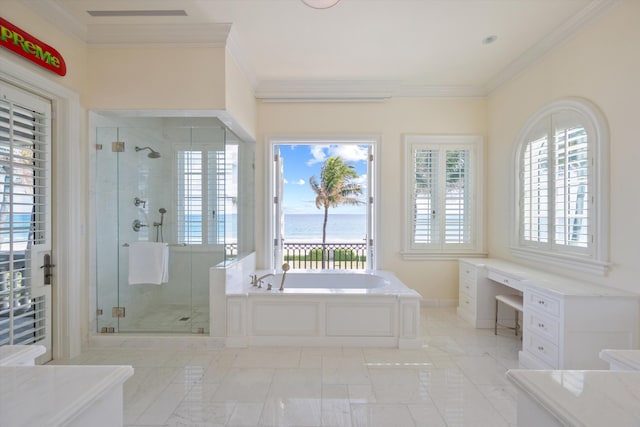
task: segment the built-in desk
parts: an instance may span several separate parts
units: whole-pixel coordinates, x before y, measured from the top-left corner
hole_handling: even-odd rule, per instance
[[[607,364],[599,358],[599,351],[605,348],[632,349],[638,347],[640,316],[640,296],[632,293],[566,278],[497,259],[461,259],[459,265],[459,299],[458,314],[470,322],[477,328],[493,328],[495,311],[495,296],[499,294],[521,292],[523,296],[523,348],[519,355],[520,367],[534,369],[607,369]]]

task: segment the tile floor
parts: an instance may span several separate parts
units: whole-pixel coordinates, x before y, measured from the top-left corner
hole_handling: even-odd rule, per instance
[[[145,344],[91,348],[67,364],[130,364],[136,372],[124,385],[124,421],[126,426],[216,427],[221,426],[344,426],[353,427],[464,426],[495,427],[516,425],[515,390],[505,378],[506,369],[517,367],[517,353],[521,343],[508,329],[494,337],[493,330],[476,330],[456,316],[454,308],[426,308],[422,310],[423,349],[418,350],[368,348],[258,347],[242,349],[190,347],[182,345],[147,348]]]

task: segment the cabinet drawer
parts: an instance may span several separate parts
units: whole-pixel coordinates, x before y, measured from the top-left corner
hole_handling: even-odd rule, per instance
[[[471,281],[465,278],[462,278],[459,283],[459,292],[468,294],[473,297],[475,297],[476,293],[476,283],[475,281]]]
[[[471,313],[475,313],[476,309],[476,305],[475,298],[465,293],[461,292],[459,294],[459,300],[458,304],[460,308]]]
[[[560,314],[560,307],[561,303],[560,300],[534,290],[525,293],[525,305],[548,314],[558,317]]]
[[[543,361],[555,369],[558,369],[558,347],[551,342],[534,333],[525,333],[523,345],[524,350],[530,354]]]
[[[489,279],[507,286],[518,290],[522,290],[522,286],[520,280],[494,271],[488,271],[488,277]]]
[[[461,263],[459,266],[459,278],[461,282],[465,277],[471,281],[475,282],[477,278],[477,268],[473,266],[471,266],[467,264]]]
[[[539,313],[532,310],[525,310],[524,317],[524,328],[545,338],[557,345],[559,342],[559,325],[558,321],[554,319]]]

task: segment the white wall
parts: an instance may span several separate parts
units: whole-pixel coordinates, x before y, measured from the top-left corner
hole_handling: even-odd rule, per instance
[[[526,120],[545,104],[562,97],[575,96],[586,98],[596,104],[608,120],[611,138],[610,143],[610,259],[613,265],[609,277],[575,276],[622,289],[640,292],[640,265],[638,261],[640,236],[640,193],[636,185],[640,181],[637,174],[640,157],[640,142],[638,136],[640,85],[640,2],[636,0],[624,0],[605,15],[581,31],[562,46],[557,48],[536,64],[492,93],[488,103],[489,121],[488,168],[491,172],[488,183],[488,216],[489,248],[492,257],[510,258],[509,241],[510,208],[507,196],[509,187],[511,158],[517,135]]]
[[[257,248],[264,248],[266,223],[265,204],[266,183],[260,177],[267,176],[266,138],[271,135],[283,136],[326,135],[382,135],[381,151],[378,155],[381,183],[380,218],[382,225],[377,247],[382,269],[394,271],[404,283],[420,292],[425,299],[453,303],[457,300],[457,261],[405,261],[401,258],[403,222],[400,214],[403,210],[402,187],[404,172],[402,160],[402,137],[406,133],[445,134],[476,134],[486,136],[487,128],[486,101],[481,99],[439,99],[397,98],[382,102],[356,103],[258,103],[258,138],[256,170],[257,181],[263,188],[257,187]],[[259,268],[265,267],[265,253],[259,252],[258,257]]]

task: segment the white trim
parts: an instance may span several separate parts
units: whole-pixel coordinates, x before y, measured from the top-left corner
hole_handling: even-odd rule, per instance
[[[266,269],[274,269],[273,228],[273,214],[272,204],[274,195],[272,179],[274,172],[273,149],[275,145],[327,145],[346,144],[373,145],[376,156],[380,156],[381,150],[382,137],[378,135],[363,135],[334,135],[278,136],[274,135],[266,137],[266,147],[265,160],[268,165],[268,177],[265,181],[264,217],[266,218],[263,252],[265,256],[262,261],[262,266]],[[374,234],[379,241],[381,220],[380,215],[380,168],[379,164],[374,169],[374,194],[367,194],[374,197]],[[381,253],[377,250],[373,265],[367,268],[375,270],[379,269],[381,264]],[[374,245],[380,244],[374,241]]]
[[[444,135],[404,134],[403,139],[403,167],[405,171],[403,186],[403,217],[404,221],[403,232],[403,249],[400,253],[404,260],[426,260],[430,259],[443,260],[452,260],[461,257],[486,257],[484,235],[484,138],[479,135]],[[472,242],[462,247],[462,245],[454,246],[438,245],[438,248],[412,244],[413,224],[413,196],[412,191],[414,179],[412,175],[413,168],[412,147],[417,145],[449,146],[468,146],[472,148],[472,166],[470,179],[472,211]]]
[[[81,297],[86,294],[84,289],[87,273],[86,243],[83,239],[86,223],[84,215],[84,206],[78,203],[78,195],[85,193],[82,185],[86,180],[82,173],[83,169],[80,159],[83,149],[80,134],[82,119],[79,96],[78,94],[21,65],[0,56],[0,78],[18,87],[29,90],[52,101],[52,109],[55,115],[52,137],[53,143],[52,157],[56,160],[52,191],[54,195],[52,215],[56,218],[53,231],[55,238],[53,249],[56,279],[52,290],[53,308],[53,331],[52,342],[54,359],[70,358],[80,354],[82,341],[82,310],[86,301]]]
[[[605,117],[596,105],[586,99],[575,97],[569,97],[548,103],[529,118],[521,130],[516,140],[512,154],[510,200],[511,217],[512,221],[511,230],[511,250],[514,255],[523,258],[551,264],[565,266],[577,271],[606,275],[611,264],[608,262],[609,247],[609,134],[608,125]],[[569,111],[579,114],[587,120],[586,127],[593,133],[593,137],[589,141],[595,163],[592,167],[590,175],[592,189],[591,195],[595,197],[594,215],[590,219],[595,241],[589,257],[582,257],[570,254],[537,249],[521,245],[519,232],[520,222],[519,214],[521,153],[530,132],[545,118],[560,111]]]

